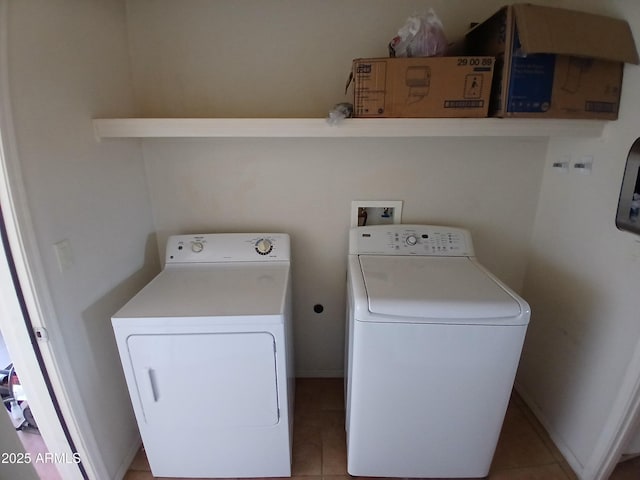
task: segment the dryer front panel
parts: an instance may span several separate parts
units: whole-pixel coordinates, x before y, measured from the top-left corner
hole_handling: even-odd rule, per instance
[[[161,435],[164,431],[172,437],[179,431],[202,432],[235,427],[265,427],[277,424],[279,419],[274,336],[266,332],[244,333],[152,334],[129,335],[126,342],[130,361],[135,380],[135,388],[144,418],[138,419]]]

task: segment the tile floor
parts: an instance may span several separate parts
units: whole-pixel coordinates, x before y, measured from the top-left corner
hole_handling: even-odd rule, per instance
[[[296,385],[296,405],[295,414],[292,476],[298,480],[346,480],[350,478],[346,471],[346,451],[344,425],[343,379],[298,379]],[[514,395],[509,406],[489,476],[489,480],[568,480],[576,478],[573,472],[530,411],[518,396]],[[131,465],[124,480],[153,480],[143,449],[141,450]],[[620,465],[610,480],[628,480],[640,478],[640,460],[635,459]]]
[[[615,470],[609,480],[636,480],[640,479],[640,457],[635,457],[635,458],[621,463],[617,466]]]

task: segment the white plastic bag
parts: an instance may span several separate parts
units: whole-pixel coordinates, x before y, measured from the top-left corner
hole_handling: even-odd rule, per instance
[[[349,103],[340,103],[336,104],[330,112],[327,118],[327,122],[331,125],[338,125],[343,119],[353,117],[353,104]]]
[[[415,15],[408,18],[404,26],[400,28],[397,35],[393,38],[389,44],[389,52],[391,57],[411,57],[440,56],[445,55],[447,47],[447,42],[441,21],[431,7],[425,15]]]

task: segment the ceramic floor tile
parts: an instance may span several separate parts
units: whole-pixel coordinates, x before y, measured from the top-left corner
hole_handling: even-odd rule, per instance
[[[126,474],[123,480],[155,480],[155,476],[154,478],[150,471],[143,471],[129,470]]]
[[[346,452],[344,449],[330,445],[323,445],[323,454],[322,467],[323,475],[347,475],[347,461]]]
[[[154,479],[159,480],[192,480],[195,478],[193,477],[153,477]],[[241,480],[241,479],[230,477],[226,478],[222,477],[218,477],[214,479],[211,480]],[[272,480],[285,479],[285,478],[289,479],[291,477],[268,477]],[[262,479],[259,479],[258,477],[252,480],[266,480],[266,476]]]
[[[636,480],[640,479],[640,456],[635,458],[619,463],[616,468],[608,480]]]
[[[536,466],[556,463],[556,460],[527,418],[519,408],[512,403],[507,411],[493,461],[491,471],[496,471],[516,467]]]
[[[316,413],[301,417],[301,418],[294,422],[293,447],[293,454],[292,475],[321,475],[322,471],[322,439],[321,420]]]
[[[293,449],[292,475],[296,476],[317,475],[322,475],[322,446],[318,444],[309,442],[294,442]]]
[[[346,441],[346,434],[343,428],[339,429],[334,427],[329,427],[322,430],[322,471],[323,475],[347,475]]]
[[[292,478],[302,478],[309,479],[313,477],[309,476],[305,476],[303,477],[252,477],[251,480],[289,480]],[[218,480],[242,480],[240,479],[215,479]],[[320,478],[321,480],[321,477],[317,477]]]
[[[327,411],[327,410],[334,411],[344,411],[344,384],[343,379],[325,379],[320,397],[320,406],[322,410]]]
[[[298,480],[347,480],[355,478],[366,480],[378,480],[349,476],[346,471],[346,437],[344,429],[345,418],[342,379],[321,379],[297,379],[296,384],[296,405],[294,419],[293,454],[292,475]],[[519,397],[515,394],[509,407],[490,474],[489,480],[572,480],[575,476],[542,428]],[[134,460],[125,480],[152,480],[143,449]],[[624,476],[612,477],[612,480],[627,480],[640,478],[638,475],[632,477]]]
[[[150,467],[143,447],[138,452],[130,466],[130,470],[145,471],[150,471]]]
[[[329,430],[337,430],[345,433],[345,411],[323,411],[318,413],[318,416],[321,422],[321,427],[323,432]]]
[[[303,378],[296,381],[296,389],[295,408],[296,412],[302,411],[306,412],[336,410],[344,410],[343,385],[342,379],[324,378]]]
[[[553,442],[547,432],[530,409],[526,405],[519,395],[514,393],[513,398],[515,403],[534,429],[554,458],[563,470],[570,480],[577,480],[577,477],[568,463],[564,458],[559,450]]]
[[[320,446],[322,445],[322,431],[321,418],[314,416],[311,416],[300,419],[300,422],[294,422],[293,442],[294,446],[297,444],[311,443]]]
[[[554,463],[554,464],[530,467],[508,469],[490,474],[487,480],[566,480],[569,478],[558,464]]]
[[[300,392],[296,389],[295,397],[294,414],[296,415],[302,412],[306,414],[312,412],[321,411],[321,400],[318,395],[314,395],[313,393],[308,391],[304,391]]]

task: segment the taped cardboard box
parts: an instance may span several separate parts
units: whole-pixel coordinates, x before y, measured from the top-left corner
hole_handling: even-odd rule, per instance
[[[618,114],[624,62],[638,64],[638,55],[629,25],[623,20],[564,9],[526,4],[515,4],[501,9],[486,21],[473,28],[466,36],[466,50],[470,53],[496,56],[496,63],[490,110],[490,116],[507,117],[576,118],[615,120]]]
[[[493,71],[494,58],[485,56],[465,56],[459,57],[371,58],[354,60],[350,80],[354,85],[354,116],[376,118],[403,117],[487,117]]]

